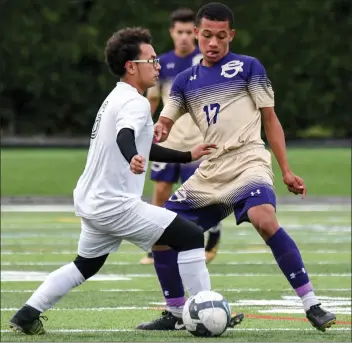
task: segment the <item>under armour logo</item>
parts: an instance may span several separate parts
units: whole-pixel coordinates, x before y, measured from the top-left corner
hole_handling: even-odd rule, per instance
[[[295,279],[297,275],[304,274],[306,274],[306,272],[305,268],[302,268],[301,270],[296,273],[292,273],[288,276],[290,276],[290,279]]]
[[[196,80],[197,76],[198,75],[194,75],[190,77],[190,81]]]
[[[260,189],[258,189],[254,192],[249,193],[252,195],[250,196],[254,196],[256,194],[260,195],[261,194]]]

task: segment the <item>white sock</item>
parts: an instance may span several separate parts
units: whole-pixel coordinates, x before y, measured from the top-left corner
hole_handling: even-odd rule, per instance
[[[320,303],[316,297],[314,293],[314,291],[311,291],[309,292],[303,296],[301,298],[303,305],[304,311],[307,312],[310,308],[312,306]]]
[[[195,295],[199,292],[205,290],[210,290],[211,286],[209,273],[205,261],[205,248],[200,248],[187,251],[179,252],[178,257],[178,264],[181,278],[185,287],[188,292],[190,296]]]
[[[50,274],[29,299],[26,304],[36,309],[41,312],[43,312],[47,310],[57,303],[61,298],[61,297],[65,295],[73,288],[83,283],[85,280],[84,278],[73,262],[64,266],[63,266]]]
[[[183,306],[177,307],[171,307],[167,306],[167,311],[171,312],[174,316],[178,318],[182,318],[183,308]]]

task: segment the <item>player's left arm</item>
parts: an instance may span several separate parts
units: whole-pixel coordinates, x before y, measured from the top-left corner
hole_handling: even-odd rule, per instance
[[[269,79],[268,78],[264,67],[258,60],[254,60],[252,65],[251,72],[248,83],[249,92],[256,106],[261,112],[262,120],[266,136],[269,144],[277,160],[281,170],[284,182],[287,186],[289,191],[295,194],[301,194],[304,198],[306,194],[306,187],[303,179],[296,175],[292,172],[288,162],[285,138],[284,132],[281,124],[276,114],[274,107],[274,93]]]
[[[287,185],[289,191],[295,194],[302,194],[303,199],[306,195],[306,187],[302,178],[298,176],[293,174],[290,167],[288,162],[286,145],[284,132],[281,124],[275,112],[274,107],[264,107],[260,109],[262,117],[262,120],[266,136],[270,146],[277,160],[281,170],[284,183]]]

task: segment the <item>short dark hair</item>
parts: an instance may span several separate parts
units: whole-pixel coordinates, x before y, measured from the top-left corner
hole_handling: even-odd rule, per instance
[[[125,66],[127,61],[135,59],[139,57],[140,53],[140,45],[144,43],[147,44],[151,44],[152,40],[151,34],[148,29],[140,27],[128,27],[115,32],[107,42],[105,50],[105,59],[108,66],[112,74],[116,76],[121,77],[126,73]]]
[[[170,23],[172,28],[176,22],[181,22],[185,23],[190,22],[195,22],[195,14],[193,10],[188,8],[179,8],[171,13],[170,18]]]
[[[199,26],[202,19],[203,18],[214,21],[228,21],[231,28],[234,22],[234,16],[232,10],[227,6],[226,5],[219,2],[214,2],[205,5],[201,7],[197,13],[196,18],[196,26]]]

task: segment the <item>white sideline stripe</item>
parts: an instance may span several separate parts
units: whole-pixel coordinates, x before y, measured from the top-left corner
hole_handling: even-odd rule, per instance
[[[1,205],[1,212],[69,212],[74,213],[74,209],[73,205]],[[325,211],[348,212],[352,211],[350,205],[343,205],[339,204],[333,205],[325,204],[321,205],[317,204],[301,205],[282,205],[278,204],[278,210],[283,211],[292,212],[290,211],[310,212],[314,211],[319,212]]]
[[[48,251],[44,252],[38,251],[39,252],[31,251],[26,251],[2,250],[0,255],[42,255],[46,254],[59,255],[72,255],[77,254],[77,250]],[[271,250],[222,250],[220,249],[218,253],[219,255],[223,254],[224,255],[253,254],[271,254]],[[332,249],[325,250],[321,250],[311,251],[301,250],[301,253],[310,254],[351,254],[351,250],[330,250]],[[143,255],[143,251],[128,251],[118,250],[117,254]]]
[[[47,330],[48,333],[91,333],[114,332],[135,332],[141,333],[141,330],[131,329],[59,329],[55,330]],[[278,332],[283,331],[317,331],[313,328],[230,328],[226,331],[253,332],[257,332],[274,331]],[[342,327],[338,328],[330,328],[329,331],[351,331],[351,329],[346,327]],[[13,333],[13,330],[1,330],[1,333]]]
[[[1,262],[1,266],[60,266],[64,265],[68,263],[67,261],[57,261],[55,262]],[[275,261],[270,261],[266,262],[260,261],[245,261],[241,262],[223,262],[225,263],[215,262],[211,265],[240,265],[238,266],[245,265],[275,265],[278,263]],[[114,265],[118,266],[127,265],[140,265],[139,262],[115,261],[110,261],[112,262],[107,262],[103,265]],[[346,264],[341,262],[331,261],[322,261],[318,262],[305,263],[308,265],[339,265]]]
[[[282,291],[292,292],[292,288],[280,289],[272,289],[250,288],[226,289],[219,289],[215,288],[214,291],[221,292],[229,292],[240,293],[245,292],[243,293],[250,292],[284,292]],[[160,289],[98,289],[100,290],[94,289],[89,289],[85,290],[81,289],[74,289],[69,292],[120,292],[124,293],[135,292],[160,292]],[[351,292],[351,288],[332,288],[318,289],[318,288],[314,291],[325,292]],[[13,290],[7,290],[1,289],[1,293],[32,293],[37,289]],[[321,296],[320,298],[325,298]]]
[[[18,271],[1,271],[1,282],[38,281],[44,281],[47,276],[50,272]],[[94,276],[89,280],[94,281],[107,281],[122,280],[129,281],[133,278],[150,278],[148,277],[156,278],[155,274],[99,274]],[[217,273],[213,273],[209,275],[212,277],[233,277],[237,276],[242,277],[260,277],[264,276],[271,277],[282,277],[282,274],[260,273],[231,273],[227,274]],[[326,274],[322,273],[311,273],[310,276],[329,277],[333,276],[336,277],[351,277],[352,273],[330,273]]]

